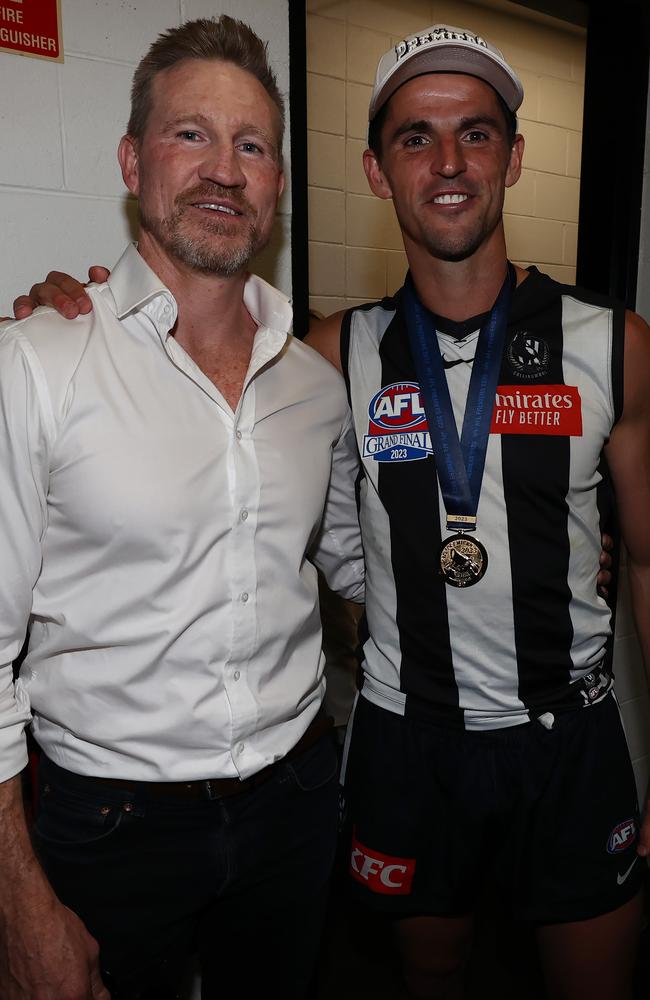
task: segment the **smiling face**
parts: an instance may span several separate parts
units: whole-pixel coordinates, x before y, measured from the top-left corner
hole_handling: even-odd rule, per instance
[[[409,257],[427,255],[444,261],[459,261],[488,250],[498,240],[503,241],[502,214],[505,189],[514,184],[520,175],[523,140],[520,135],[510,144],[503,114],[495,93],[490,86],[477,78],[461,74],[432,73],[417,77],[405,84],[391,97],[381,135],[381,158],[368,149],[364,155],[364,164],[371,188],[378,197],[392,198]]]
[[[268,243],[283,182],[278,144],[280,131],[279,111],[256,77],[229,62],[201,59],[189,59],[157,74],[152,83],[152,105],[141,142],[127,136],[122,139],[118,156],[127,188],[138,197],[141,229],[139,248],[145,258],[161,254],[193,270],[228,277],[244,270],[252,256]]]

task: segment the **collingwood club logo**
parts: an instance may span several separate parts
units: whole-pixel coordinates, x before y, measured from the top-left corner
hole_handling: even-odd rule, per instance
[[[532,380],[544,377],[548,372],[550,356],[550,351],[547,343],[543,340],[524,331],[519,331],[514,336],[507,348],[507,359],[514,373],[526,380]]]

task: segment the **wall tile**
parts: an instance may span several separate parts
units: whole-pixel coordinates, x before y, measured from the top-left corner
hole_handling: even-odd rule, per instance
[[[120,137],[124,134],[129,114],[132,67],[93,60],[69,57],[66,63],[62,81],[65,148],[66,185],[70,190],[78,192],[120,196],[125,189],[117,160],[117,148]],[[102,114],[97,113],[97,108],[102,108]]]
[[[360,297],[370,300],[382,298],[386,293],[386,252],[382,250],[348,248],[346,252],[345,269],[345,292],[348,297]]]
[[[347,80],[374,85],[377,64],[382,56],[391,46],[391,37],[366,28],[349,25],[348,30],[347,53]]]
[[[341,297],[332,297],[316,296],[310,295],[309,301],[310,307],[326,317],[334,313],[347,308],[347,302],[345,298]]]
[[[578,224],[566,223],[564,229],[563,263],[575,267],[577,263]]]
[[[346,199],[346,242],[348,246],[358,246],[381,249],[401,249],[403,245],[399,229],[393,209],[392,201],[385,201],[371,196],[367,197],[359,195],[349,194]]]
[[[403,251],[386,251],[387,276],[386,281],[388,295],[394,294],[403,284],[408,268],[408,263],[406,255]]]
[[[346,162],[345,155],[345,141],[343,137],[319,132],[308,131],[308,176],[310,185],[339,189],[343,190],[345,186]]]
[[[346,0],[306,0],[306,11],[316,13],[332,18],[346,20],[347,6]]]
[[[390,0],[349,0],[347,7],[347,16],[349,23],[376,29],[390,35],[395,34],[401,38],[431,24],[431,5],[428,0],[400,0],[399,5]]]
[[[3,221],[3,245],[13,250],[3,256],[0,315],[11,315],[11,303],[16,296],[27,291],[36,280],[42,280],[51,269],[63,270],[85,281],[89,264],[102,264],[112,268],[128,241],[136,237],[131,222],[133,218],[132,203],[130,218],[127,212],[127,198],[101,199],[60,194],[0,189],[0,217]],[[15,247],[29,248],[29,253],[15,253]]]
[[[368,126],[368,111],[372,91],[372,87],[354,83],[348,83],[346,89],[347,102],[346,117],[346,133],[348,137],[366,139]]]
[[[310,72],[317,73],[344,79],[346,74],[346,27],[343,22],[313,15],[308,15],[306,19],[307,54],[307,65]]]
[[[584,95],[584,86],[580,84],[550,77],[541,77],[539,83],[539,120],[545,122],[578,131],[582,129]]]
[[[370,190],[363,165],[363,153],[366,147],[366,141],[348,138],[346,141],[346,188],[349,193],[369,194]]]
[[[551,125],[525,121],[521,121],[520,130],[524,136],[526,143],[524,157],[524,164],[528,169],[537,170],[560,174],[566,174],[567,158],[567,134],[565,130]]]
[[[580,177],[581,171],[582,137],[582,132],[567,131],[566,135],[567,139],[567,150],[566,173],[572,177]]]
[[[3,184],[57,188],[63,188],[63,156],[61,138],[58,89],[61,69],[66,68],[42,60],[26,58],[3,53],[0,56],[0,128],[3,138],[0,144],[0,179]],[[38,116],[33,112],[38,108]]]
[[[343,135],[345,131],[345,85],[343,81],[308,72],[307,81],[307,111],[309,128],[319,131]]]
[[[344,246],[338,244],[309,242],[309,288],[311,293],[317,296],[344,296],[346,289],[346,252]]]
[[[538,173],[536,185],[536,204],[535,215],[542,218],[553,219],[577,223],[579,206],[580,182],[574,178],[545,173]]]
[[[343,192],[333,191],[317,188],[309,188],[309,239],[315,241],[337,243],[345,243],[345,196]]]
[[[522,83],[524,90],[524,99],[520,108],[517,113],[520,118],[536,121],[539,120],[539,95],[540,79],[538,75],[530,72],[517,66],[513,66]]]
[[[571,266],[561,265],[537,261],[530,261],[537,265],[541,271],[545,272],[552,278],[560,283],[572,285],[576,284],[576,268]]]
[[[563,228],[561,223],[553,221],[506,215],[504,218],[507,244],[510,254],[517,259],[526,259],[547,264],[563,264]]]
[[[178,0],[156,0],[156,4],[146,4],[133,0],[124,0],[116,7],[115,0],[62,0],[61,8],[65,52],[79,52],[126,61],[137,62],[160,32],[179,24],[180,16]]]
[[[536,201],[535,196],[537,175],[534,171],[524,169],[517,183],[506,191],[505,206],[504,211],[510,214],[532,216],[536,215],[535,208]]]

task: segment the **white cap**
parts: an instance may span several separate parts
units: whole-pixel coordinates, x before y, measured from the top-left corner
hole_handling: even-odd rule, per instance
[[[438,24],[408,37],[386,53],[379,62],[369,110],[369,121],[373,120],[376,114],[400,86],[416,76],[434,72],[455,72],[475,76],[490,84],[502,98],[512,113],[516,112],[523,100],[523,87],[516,74],[506,62],[501,52],[472,31],[447,25]]]

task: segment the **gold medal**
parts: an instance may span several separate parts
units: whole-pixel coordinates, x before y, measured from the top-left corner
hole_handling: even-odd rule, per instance
[[[460,588],[471,586],[479,582],[486,572],[488,561],[487,551],[479,541],[465,533],[459,533],[446,538],[441,545],[439,552],[439,560],[440,572],[448,585]]]

